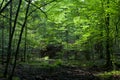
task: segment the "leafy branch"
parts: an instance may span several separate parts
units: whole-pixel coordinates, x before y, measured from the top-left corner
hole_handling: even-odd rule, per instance
[[[11,0],[7,2],[4,7],[0,10],[0,14],[4,11],[6,7],[10,4],[12,0]]]
[[[30,4],[35,7],[37,8],[33,10],[27,15],[29,16],[34,12],[39,9],[45,16],[47,19],[47,15],[46,12],[41,9],[43,7],[56,1],[57,0],[53,0],[40,6],[38,6],[33,3]],[[27,0],[24,1],[29,2]]]

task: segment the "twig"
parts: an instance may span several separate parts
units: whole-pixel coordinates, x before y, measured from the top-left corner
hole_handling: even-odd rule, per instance
[[[11,0],[7,2],[4,7],[0,10],[0,15],[4,10],[11,2]]]
[[[38,9],[44,14],[47,19],[47,15],[46,12],[41,9],[43,7],[57,0],[53,0],[43,5],[39,6],[36,5],[32,3],[30,4],[33,6],[37,8],[33,10],[27,15],[29,16]],[[24,1],[29,2],[27,0]]]
[[[0,5],[0,10],[4,2],[4,0],[2,0],[1,4]]]

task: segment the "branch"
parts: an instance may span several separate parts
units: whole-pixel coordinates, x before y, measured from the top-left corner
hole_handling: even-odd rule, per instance
[[[1,4],[0,5],[0,10],[4,2],[4,0],[2,0]]]
[[[120,17],[119,17],[117,22],[116,23],[116,29],[117,35],[119,31],[118,26],[118,25],[120,21]]]
[[[0,14],[0,16],[1,16],[7,19],[11,19],[10,18],[2,14]],[[17,21],[17,24],[21,26],[23,25],[21,23]],[[14,22],[14,20],[11,21]]]
[[[53,5],[45,12],[49,12],[52,8],[54,8],[55,5],[57,5],[57,3]]]
[[[17,58],[19,53],[19,49],[22,38],[22,33],[23,35],[24,28],[26,24],[28,16],[27,17],[28,14],[31,1],[29,0],[29,1],[26,12],[25,16],[25,20],[22,26],[21,31],[20,33],[18,42],[17,47],[15,54],[14,64],[12,70],[12,72],[10,73],[12,73],[9,78],[11,80],[12,80],[12,76],[13,77],[16,66],[17,62]]]
[[[46,12],[44,12],[41,8],[57,0],[53,0],[43,5],[39,6],[36,5],[32,3],[30,4],[33,6],[37,8],[33,10],[27,15],[29,16],[38,9],[46,16],[47,19],[47,15]],[[24,1],[29,2],[27,0]]]
[[[33,10],[27,15],[29,16],[38,9],[44,14],[47,19],[47,15],[46,12],[45,12],[41,9],[42,8],[35,5],[36,4],[31,3],[32,7],[33,6],[37,8]]]
[[[7,2],[4,7],[0,10],[0,14],[3,12],[6,7],[10,4],[12,0],[11,0]]]
[[[8,43],[9,45],[8,44],[7,57],[7,62],[5,66],[4,76],[6,77],[8,73],[8,68],[10,61],[11,53],[11,49],[13,37],[15,30],[18,16],[20,9],[20,5],[21,7],[22,0],[19,0],[19,4],[17,10],[14,21],[14,24],[12,32],[10,35],[11,35]],[[11,0],[10,0],[11,2],[13,1]],[[8,80],[13,80],[11,79],[10,79]],[[11,75],[13,75],[12,73]],[[11,78],[12,78],[12,77],[11,76]]]

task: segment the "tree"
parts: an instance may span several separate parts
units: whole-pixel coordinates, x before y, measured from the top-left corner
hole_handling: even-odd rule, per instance
[[[4,75],[6,77],[7,76],[7,72],[8,72],[8,66],[9,66],[10,58],[11,57],[11,44],[12,44],[13,36],[14,35],[15,29],[16,28],[17,18],[18,18],[19,10],[20,10],[20,6],[21,6],[21,0],[19,2],[18,8],[16,12],[15,20],[14,20],[14,24],[12,29],[12,32],[10,36],[10,39],[9,38],[8,51],[7,51],[7,63],[6,64]],[[11,10],[10,13],[12,15]],[[11,23],[11,19],[10,19],[10,23]],[[13,16],[10,16],[10,18]],[[12,2],[11,5],[12,5]],[[12,1],[12,0],[11,0]],[[12,7],[12,6],[11,6]],[[12,8],[11,9],[12,9]],[[10,26],[11,26],[11,25]]]
[[[105,23],[106,29],[106,65],[109,69],[109,66],[111,69],[112,66],[111,55],[111,51],[110,48],[111,50],[110,41],[110,27],[109,29],[110,25],[110,14],[108,13],[106,13]],[[109,7],[109,3],[110,5],[109,0],[107,0],[106,4],[107,6],[108,9]]]

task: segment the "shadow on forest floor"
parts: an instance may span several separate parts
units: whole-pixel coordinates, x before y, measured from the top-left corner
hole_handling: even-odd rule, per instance
[[[86,71],[85,71],[79,67],[65,66],[55,67],[57,68],[49,67],[43,68],[34,66],[26,65],[18,65],[15,71],[15,76],[16,76],[20,78],[20,80],[100,80],[91,73]],[[0,80],[5,80],[1,78]]]
[[[34,65],[24,64],[21,64],[17,65],[15,72],[15,75],[13,76],[16,76],[20,79],[14,79],[17,80],[120,80],[120,75],[106,75],[103,70],[95,66],[94,66],[90,68],[84,68],[73,66],[66,66],[61,65],[58,67],[41,67]],[[4,79],[0,78],[0,80],[7,80],[5,79]],[[100,74],[100,73],[104,73],[105,74]],[[113,74],[113,73],[114,72],[110,73]],[[109,72],[108,74],[110,74]],[[101,75],[98,75],[99,74]]]
[[[33,66],[23,65],[25,66],[17,67],[15,74],[21,78],[21,80],[100,80],[91,73],[83,70],[79,67],[62,66],[61,67],[51,68],[53,67],[45,68],[41,68]]]

